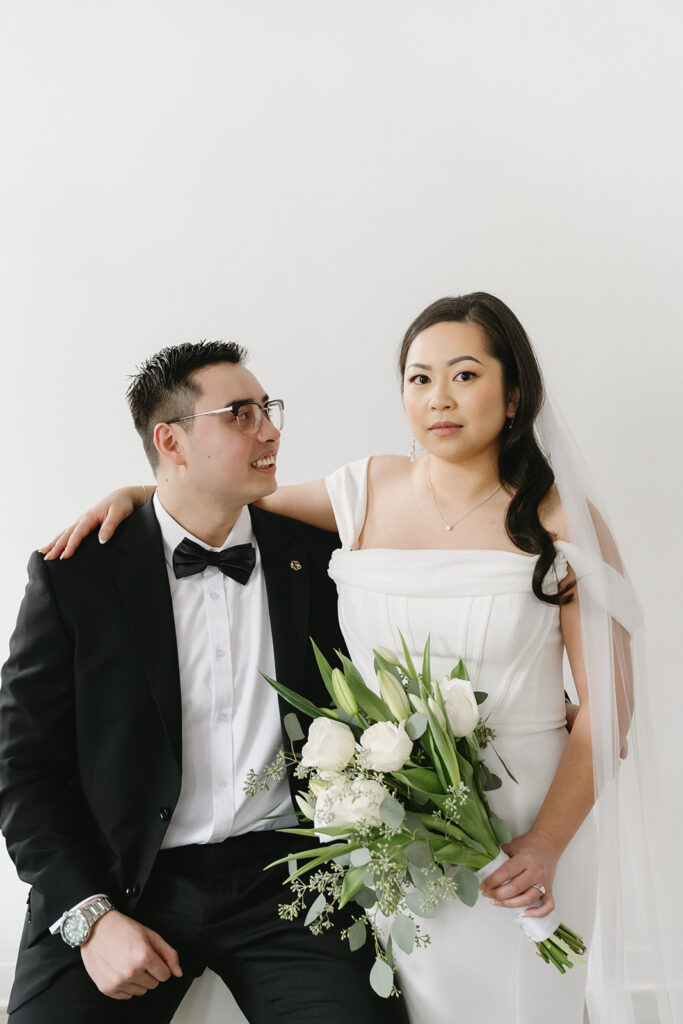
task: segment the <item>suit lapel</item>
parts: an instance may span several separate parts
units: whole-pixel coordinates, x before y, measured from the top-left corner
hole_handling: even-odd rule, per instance
[[[148,502],[117,532],[109,543],[113,549],[115,562],[113,569],[129,618],[131,627],[153,696],[179,769],[181,765],[182,726],[179,671],[173,610],[160,530],[154,511],[152,502]]]
[[[305,676],[304,670],[308,640],[310,573],[307,552],[293,534],[287,519],[250,506],[253,530],[260,551],[267,593],[275,659],[276,676],[279,681],[300,693]],[[292,711],[291,707],[281,702],[281,712]]]

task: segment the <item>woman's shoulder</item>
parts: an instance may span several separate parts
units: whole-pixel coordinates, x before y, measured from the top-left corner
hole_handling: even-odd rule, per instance
[[[381,454],[370,456],[368,464],[368,479],[371,484],[378,485],[393,482],[406,476],[409,472],[412,466],[410,458],[406,456]]]

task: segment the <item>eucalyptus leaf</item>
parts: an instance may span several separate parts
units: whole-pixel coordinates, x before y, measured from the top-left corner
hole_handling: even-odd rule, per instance
[[[403,853],[409,863],[421,868],[428,867],[433,864],[433,857],[431,849],[427,842],[416,840],[403,849]]]
[[[481,691],[474,691],[474,695],[477,705],[481,705],[488,697],[488,693]]]
[[[406,895],[405,900],[407,907],[418,916],[426,918],[431,918],[435,917],[437,912],[435,908],[429,907],[423,907],[423,894],[420,892],[411,892]]]
[[[367,886],[363,886],[355,895],[354,898],[355,902],[365,909],[369,909],[374,906],[377,901],[375,892]]]
[[[370,850],[365,847],[354,850],[350,855],[350,862],[355,867],[361,866],[367,864],[371,858]]]
[[[362,920],[358,920],[349,928],[347,936],[348,938],[350,949],[352,952],[362,947],[365,943],[367,935],[367,929],[365,924]]]
[[[393,972],[390,966],[383,960],[377,958],[372,968],[369,976],[370,984],[377,995],[383,998],[387,998],[391,995],[394,985]]]
[[[389,793],[383,800],[379,808],[379,812],[383,822],[391,828],[399,828],[404,820],[405,812],[403,805]]]
[[[292,858],[292,859],[288,860],[287,864],[288,874],[291,875],[295,874],[298,869],[298,863],[296,859]]]
[[[346,872],[343,879],[339,903],[339,909],[343,908],[364,886],[364,866],[358,867],[350,867]]]
[[[416,931],[416,923],[413,918],[401,913],[398,913],[391,928],[391,934],[394,941],[404,953],[410,954],[414,946]]]
[[[431,834],[422,821],[419,815],[411,811],[406,811],[404,822],[404,828],[428,839]]]
[[[490,815],[490,822],[497,839],[500,844],[509,843],[512,838],[512,833],[507,823],[501,819],[493,815]]]
[[[374,876],[372,868],[366,867],[364,874],[364,884],[368,889],[374,890],[375,884],[374,880]]]
[[[346,853],[333,858],[333,862],[338,866],[344,868],[348,867],[351,862],[351,854]]]
[[[428,721],[427,716],[416,711],[407,721],[405,725],[405,729],[410,739],[415,741],[423,735],[427,727]]]
[[[317,919],[322,913],[326,904],[326,898],[324,893],[320,893],[310,907],[304,921],[304,925],[307,926]]]
[[[457,883],[457,898],[466,905],[470,907],[474,906],[477,901],[479,893],[479,881],[476,875],[464,867],[462,867],[455,873],[454,877]]]
[[[502,782],[500,778],[489,770],[487,766],[481,761],[476,764],[476,770],[478,781],[483,791],[493,791],[501,788]]]
[[[409,877],[415,886],[422,892],[426,892],[433,881],[437,880],[439,873],[439,869],[435,867],[425,868],[420,868],[411,864],[408,868]]]
[[[305,738],[305,736],[296,713],[291,712],[284,716],[283,723],[290,741],[295,742],[299,741]]]

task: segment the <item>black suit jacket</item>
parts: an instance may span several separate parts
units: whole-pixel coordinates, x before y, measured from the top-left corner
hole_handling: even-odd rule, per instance
[[[151,502],[128,519],[104,547],[91,534],[71,560],[47,562],[36,552],[29,561],[29,580],[2,676],[0,695],[0,825],[20,877],[32,886],[10,1006],[14,1009],[41,989],[78,954],[46,930],[67,909],[89,895],[106,891],[120,910],[133,916],[180,793],[182,764],[180,683],[172,606],[160,530]],[[334,647],[343,647],[336,612],[336,591],[326,572],[331,551],[339,544],[337,536],[255,508],[249,509],[262,560],[271,621],[277,678],[316,702],[329,704],[313,658],[309,635],[331,659]],[[281,715],[292,709],[281,703]]]

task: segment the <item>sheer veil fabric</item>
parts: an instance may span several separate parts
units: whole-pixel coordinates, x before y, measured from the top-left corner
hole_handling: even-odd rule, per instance
[[[647,1024],[671,1024],[683,1020],[679,993],[674,991],[672,965],[666,965],[665,955],[673,950],[670,927],[665,922],[665,878],[657,862],[665,837],[664,799],[657,772],[655,735],[651,725],[646,688],[643,643],[643,616],[635,591],[624,569],[613,533],[579,451],[553,400],[547,397],[536,426],[538,439],[552,465],[571,540],[564,548],[578,578],[577,592],[580,605],[582,640],[589,696],[596,801],[594,809],[599,845],[597,912],[589,963],[587,1005],[589,1024],[643,1024],[643,1018],[634,1016],[630,995],[635,983],[633,965],[625,956],[625,915],[628,920],[628,941],[636,947],[638,988],[649,992]],[[627,754],[620,757],[626,741]]]

